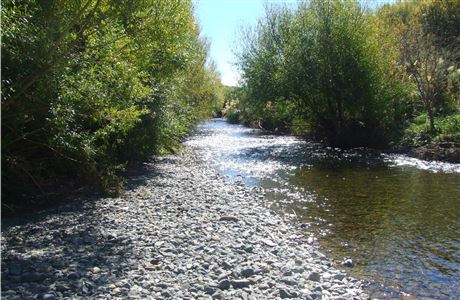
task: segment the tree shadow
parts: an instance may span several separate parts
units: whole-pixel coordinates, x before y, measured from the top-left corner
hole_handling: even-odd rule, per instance
[[[124,207],[123,197],[112,199],[103,197],[96,193],[70,199],[58,207],[2,221],[2,250],[1,275],[2,293],[5,299],[17,298],[40,297],[48,293],[54,294],[57,298],[79,296],[86,298],[101,294],[106,295],[111,294],[121,298],[127,296],[131,286],[126,280],[128,272],[139,269],[139,255],[136,251],[136,241],[129,235],[133,233],[122,228],[127,225],[109,214],[110,210],[129,209]],[[169,176],[158,171],[152,163],[145,163],[129,168],[126,174],[126,190],[134,190],[159,176]]]
[[[4,292],[11,289],[21,298],[55,291],[62,294],[54,294],[58,297],[69,297],[75,295],[87,297],[117,281],[129,268],[128,260],[132,255],[133,245],[131,239],[127,236],[104,229],[107,222],[94,208],[94,201],[85,201],[78,205],[72,205],[63,209],[50,212],[43,212],[33,220],[28,220],[25,225],[9,225],[2,234],[2,289],[5,296],[12,295]]]

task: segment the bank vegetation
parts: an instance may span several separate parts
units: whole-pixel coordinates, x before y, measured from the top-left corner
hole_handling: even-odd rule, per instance
[[[221,108],[223,97],[219,75],[208,58],[208,43],[201,37],[191,1],[181,0],[158,1],[154,0],[123,1],[119,0],[36,0],[26,1],[12,0],[2,2],[2,43],[1,47],[2,73],[2,202],[4,209],[13,209],[22,199],[29,200],[37,195],[46,195],[62,183],[94,184],[107,194],[118,194],[124,182],[119,175],[129,163],[146,159],[152,155],[174,151],[183,137],[198,122]]]
[[[359,1],[310,0],[302,2],[296,6],[267,5],[264,15],[253,28],[244,28],[241,35],[242,44],[238,51],[238,66],[242,73],[241,87],[228,91],[225,112],[229,120],[276,131],[313,136],[333,146],[341,147],[410,148],[438,144],[449,150],[453,160],[460,160],[460,0],[446,0],[399,1],[373,9],[364,8]]]

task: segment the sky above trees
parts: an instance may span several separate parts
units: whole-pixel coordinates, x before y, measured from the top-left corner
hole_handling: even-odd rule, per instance
[[[222,83],[231,86],[236,86],[240,77],[239,72],[234,65],[235,59],[234,51],[238,45],[239,33],[241,27],[255,25],[260,16],[264,14],[264,5],[268,4],[280,4],[295,5],[299,0],[194,0],[195,12],[202,29],[202,35],[206,37],[210,43],[210,56],[216,64],[219,72],[221,73]],[[360,0],[363,4],[371,8],[374,8],[384,4],[394,2],[394,0]]]

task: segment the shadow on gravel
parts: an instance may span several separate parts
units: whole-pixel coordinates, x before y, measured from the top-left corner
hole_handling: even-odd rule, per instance
[[[121,297],[129,296],[130,284],[122,280],[129,271],[139,269],[138,261],[142,254],[135,252],[136,241],[130,224],[126,224],[126,215],[133,208],[125,204],[131,200],[122,198],[105,198],[95,192],[82,196],[65,199],[60,206],[51,209],[2,220],[1,269],[1,279],[2,299],[24,299],[31,298],[40,299],[44,298],[53,299],[80,296],[85,298],[100,294]],[[161,186],[156,177],[168,178],[172,176],[156,169],[155,163],[145,162],[128,168],[124,175],[126,179],[125,191],[131,191],[149,183]],[[174,163],[175,158],[160,158],[164,163]],[[117,213],[123,214],[125,219],[116,217]]]
[[[157,158],[153,161],[141,163],[131,166],[128,169],[124,174],[126,181],[125,186],[125,190],[134,190],[142,186],[147,185],[147,183],[153,184],[158,187],[164,187],[169,185],[157,181],[156,178],[160,176],[166,179],[175,179],[173,175],[159,170],[155,168],[156,164],[160,163],[168,164],[172,164],[176,163],[176,161],[181,159],[180,156],[176,157],[166,156]],[[164,182],[170,182],[170,180],[164,180]]]
[[[69,205],[52,211],[43,212],[20,225],[18,220],[3,227],[2,238],[2,295],[7,299],[13,298],[42,297],[46,294],[52,294],[59,298],[73,295],[90,296],[100,289],[104,290],[122,276],[130,263],[128,258],[132,257],[132,244],[130,238],[105,229],[108,220],[104,220],[102,212],[94,207],[94,200],[101,201],[103,199],[95,199]]]

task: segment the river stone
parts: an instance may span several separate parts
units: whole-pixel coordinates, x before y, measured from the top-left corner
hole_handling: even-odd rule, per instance
[[[9,273],[12,275],[16,275],[16,276],[21,274],[22,270],[20,266],[18,265],[11,265],[13,266],[9,267]]]
[[[247,269],[243,269],[240,273],[243,277],[249,277],[255,274],[255,273],[254,269],[250,268],[245,268]]]
[[[155,285],[155,286],[160,288],[162,289],[166,289],[170,286],[168,284],[164,283],[158,283],[156,284]]]
[[[281,278],[283,279],[279,280],[287,285],[293,286],[298,285],[298,282],[290,278]]]
[[[309,295],[310,297],[311,298],[315,300],[318,299],[322,299],[322,293],[320,292],[314,292]]]
[[[344,260],[342,264],[347,267],[353,267],[354,265],[353,260],[350,258],[348,258]]]
[[[55,295],[53,294],[51,294],[47,293],[49,294],[44,294],[42,298],[44,300],[55,300],[57,299]]]
[[[222,280],[218,283],[218,287],[223,290],[230,288],[231,283],[228,279],[224,279]]]
[[[161,292],[161,295],[166,298],[170,298],[173,296],[169,293],[171,292],[166,291],[162,291],[164,292]]]
[[[222,261],[221,266],[226,270],[232,269],[233,267],[232,265],[225,261]]]
[[[26,273],[21,276],[21,281],[28,282],[37,282],[42,281],[46,279],[46,277],[44,274],[40,273]]]
[[[216,291],[216,288],[207,286],[208,287],[204,287],[203,291],[207,294],[209,295],[213,295]]]
[[[308,277],[308,279],[312,281],[319,282],[321,278],[320,274],[317,272],[311,272]]]
[[[290,289],[284,288],[279,288],[279,294],[280,298],[284,299],[289,298],[296,298],[300,295],[297,292],[289,290]]]
[[[233,216],[224,216],[220,217],[219,221],[223,221],[238,222],[239,220],[239,219]]]
[[[343,274],[336,274],[332,277],[335,279],[341,281],[345,278],[345,275]]]
[[[249,280],[245,279],[235,279],[230,281],[232,286],[235,288],[242,288],[250,286],[251,282]]]
[[[262,242],[268,246],[273,247],[277,246],[277,244],[272,241],[268,239],[263,239]]]
[[[212,299],[217,299],[221,300],[222,298],[222,300],[226,298],[225,297],[221,292],[218,291],[212,295]]]
[[[243,250],[249,253],[252,253],[254,249],[255,248],[251,245],[245,245],[244,247],[243,245]]]
[[[81,276],[76,272],[72,272],[68,274],[67,277],[68,279],[73,280],[79,279]]]

